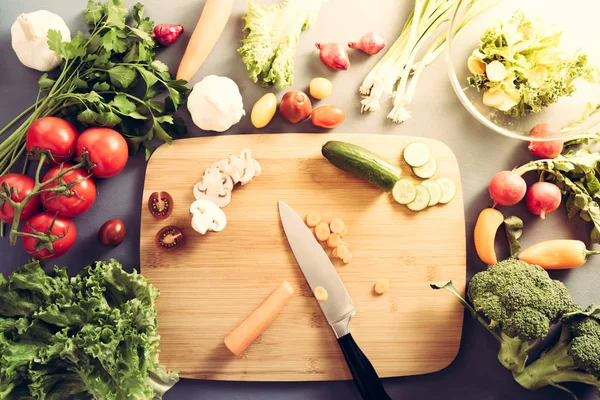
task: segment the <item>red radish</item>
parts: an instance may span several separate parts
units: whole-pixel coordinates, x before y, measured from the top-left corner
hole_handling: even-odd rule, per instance
[[[183,32],[184,30],[183,26],[179,24],[159,24],[155,26],[151,36],[153,38],[160,44],[164,46],[168,46],[174,43]]]
[[[558,156],[562,152],[563,146],[563,140],[555,140],[557,141],[536,142],[530,141],[528,145],[528,149],[535,157],[543,159],[548,158],[552,159]],[[560,129],[550,124],[542,123],[533,127],[528,136],[542,138],[557,137],[561,135]]]
[[[499,204],[505,206],[511,206],[521,201],[525,195],[527,188],[527,186],[523,178],[512,171],[501,171],[494,176],[490,181],[488,190],[491,197],[494,201],[494,207]]]
[[[370,55],[374,55],[378,53],[386,46],[387,42],[384,38],[378,35],[373,32],[368,32],[357,42],[349,42],[348,46],[353,49],[358,49]]]
[[[556,210],[560,206],[562,195],[560,189],[554,184],[546,182],[537,182],[531,186],[527,192],[525,200],[528,210],[535,215],[539,215],[541,219],[545,219],[546,215]]]
[[[334,70],[348,70],[350,66],[350,63],[347,51],[344,47],[337,43],[325,43],[327,44],[315,43],[316,47],[320,50],[320,58],[323,63],[330,68]]]

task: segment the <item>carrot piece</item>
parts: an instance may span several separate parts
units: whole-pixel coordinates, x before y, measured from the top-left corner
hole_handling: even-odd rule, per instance
[[[334,218],[330,223],[330,228],[332,232],[337,233],[343,232],[345,225],[343,221],[339,218]]]
[[[329,237],[327,241],[327,245],[331,248],[335,248],[339,246],[341,243],[341,237],[336,233],[332,233]]]
[[[343,237],[347,235],[348,231],[348,230],[347,226],[344,226],[344,229],[340,232],[338,233],[340,237]]]
[[[332,254],[335,258],[339,258],[337,251],[337,247],[333,249]]]
[[[375,293],[381,295],[388,291],[389,290],[390,284],[389,279],[380,279],[375,283],[374,288]]]
[[[353,257],[352,253],[349,253],[343,260],[344,263],[346,264],[350,263],[353,259]]]
[[[315,234],[318,240],[323,242],[328,240],[329,237],[331,233],[328,224],[324,222],[319,222],[315,227]]]
[[[258,338],[282,310],[294,293],[292,286],[286,281],[280,284],[262,304],[257,308],[237,327],[229,334],[225,337],[224,342],[227,348],[234,354],[239,356]]]
[[[328,292],[322,287],[319,286],[315,288],[314,293],[316,299],[320,302],[322,302],[327,301],[328,297]]]
[[[188,43],[184,54],[177,71],[176,78],[189,81],[195,74],[211,52],[224,29],[227,23],[232,11],[234,0],[207,0],[202,11],[201,15]]]
[[[350,253],[348,248],[347,245],[341,244],[337,247],[337,253],[339,258],[343,260],[347,258]]]
[[[315,227],[321,220],[321,214],[318,212],[310,212],[312,213],[307,213],[306,218],[306,222],[309,227]]]

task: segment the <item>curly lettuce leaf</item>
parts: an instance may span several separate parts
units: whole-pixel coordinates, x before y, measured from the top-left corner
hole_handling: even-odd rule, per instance
[[[245,23],[243,30],[244,36],[242,44],[238,51],[249,72],[249,77],[255,82],[260,81],[261,85],[268,87],[275,86],[279,88],[290,87],[293,83],[295,53],[300,34],[315,22],[322,0],[283,0],[280,4],[266,5],[260,4],[252,0],[248,0],[248,12],[241,17]]]

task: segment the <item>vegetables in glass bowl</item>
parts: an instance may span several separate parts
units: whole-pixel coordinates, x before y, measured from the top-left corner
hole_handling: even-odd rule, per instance
[[[460,0],[450,25],[447,42],[452,44],[446,49],[451,83],[458,97],[467,110],[478,120],[492,130],[509,137],[532,141],[545,141],[573,136],[587,131],[600,122],[600,49],[595,38],[589,32],[589,27],[594,25],[595,10],[600,11],[600,4],[592,0],[574,0],[567,5],[558,1],[530,0],[502,0],[466,24],[463,23],[472,0]],[[530,136],[531,129],[539,123],[547,123],[559,128],[554,135]]]

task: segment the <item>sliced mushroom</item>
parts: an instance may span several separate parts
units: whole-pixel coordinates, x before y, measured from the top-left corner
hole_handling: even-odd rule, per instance
[[[246,149],[241,152],[241,158],[247,165],[242,176],[240,181],[242,185],[244,185],[251,181],[253,177],[260,175],[262,171],[260,164],[256,160],[252,158],[251,151],[252,150]]]
[[[214,203],[207,199],[201,199],[193,202],[190,207],[190,211],[192,218],[191,225],[194,230],[201,234],[204,234],[208,231],[212,231],[217,232],[221,231],[225,228],[227,221],[225,213]]]
[[[218,206],[223,207],[227,206],[231,200],[231,193],[234,185],[231,177],[221,172],[215,165],[206,170],[200,182],[199,182],[193,187],[194,196],[197,200],[204,199],[208,199]]]
[[[218,162],[213,165],[218,168],[220,172],[231,177],[232,181],[234,185],[240,182],[241,177],[246,166],[243,160],[235,156],[230,155],[229,157]]]

